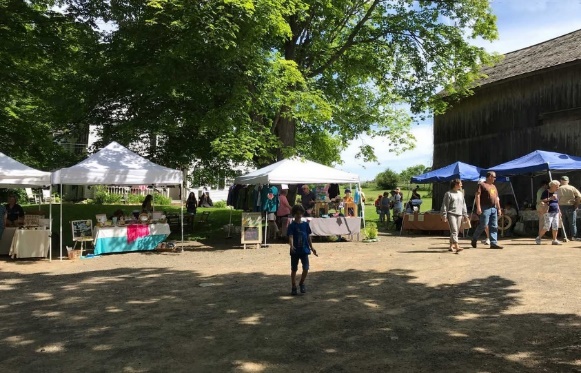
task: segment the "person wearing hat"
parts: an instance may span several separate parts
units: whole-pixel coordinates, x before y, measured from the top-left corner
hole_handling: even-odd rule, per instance
[[[578,239],[577,234],[577,227],[576,223],[577,215],[577,209],[579,206],[581,198],[581,194],[578,189],[571,185],[569,185],[569,180],[568,176],[562,176],[560,179],[560,185],[557,191],[557,195],[562,216],[564,230],[565,228],[571,239]]]

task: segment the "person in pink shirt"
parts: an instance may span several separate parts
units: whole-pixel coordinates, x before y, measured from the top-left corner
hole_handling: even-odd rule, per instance
[[[287,198],[288,190],[284,189],[280,191],[279,198],[279,206],[277,212],[277,216],[280,217],[286,217],[290,215],[292,207],[290,205]]]

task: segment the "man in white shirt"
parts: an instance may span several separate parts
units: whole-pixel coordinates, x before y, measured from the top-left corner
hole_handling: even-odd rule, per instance
[[[569,185],[569,178],[563,175],[560,179],[560,185],[557,191],[557,195],[559,202],[559,207],[562,213],[563,227],[568,231],[570,239],[577,239],[577,227],[576,223],[577,217],[577,209],[579,206],[581,198],[581,194],[578,189],[571,185]]]

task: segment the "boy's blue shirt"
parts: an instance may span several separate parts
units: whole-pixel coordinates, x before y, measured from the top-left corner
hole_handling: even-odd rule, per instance
[[[289,226],[287,230],[287,234],[293,238],[293,245],[295,248],[295,255],[309,255],[311,251],[309,245],[309,235],[312,233],[308,222],[304,222],[298,223],[293,220]]]

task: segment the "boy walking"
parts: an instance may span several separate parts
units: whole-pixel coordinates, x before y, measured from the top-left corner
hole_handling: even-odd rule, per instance
[[[306,293],[305,281],[309,270],[309,257],[311,250],[316,257],[317,255],[316,250],[313,248],[311,236],[311,230],[308,222],[302,222],[302,218],[305,213],[305,209],[300,205],[295,205],[292,209],[292,213],[294,219],[289,226],[287,232],[289,239],[291,263],[291,285],[292,283],[291,295],[297,295],[296,279],[296,275],[298,268],[299,259],[302,264],[303,269],[299,285],[301,293]]]

